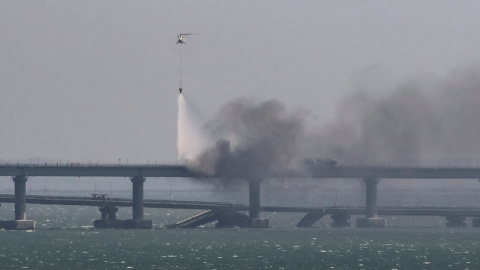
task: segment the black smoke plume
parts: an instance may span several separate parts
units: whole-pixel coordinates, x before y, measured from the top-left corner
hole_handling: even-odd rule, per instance
[[[204,151],[192,165],[196,169],[209,175],[214,175],[227,178],[260,178],[273,170],[286,168],[297,154],[299,141],[304,131],[304,119],[300,112],[289,112],[283,104],[276,100],[270,100],[258,103],[247,99],[238,99],[224,106],[219,112],[214,120],[207,125],[209,132],[217,141],[216,145]]]

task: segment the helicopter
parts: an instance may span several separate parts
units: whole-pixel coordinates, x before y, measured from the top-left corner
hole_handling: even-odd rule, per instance
[[[199,33],[187,33],[185,34],[178,34],[177,39],[177,40],[176,44],[180,44],[181,45],[186,44],[185,37],[185,36],[190,35],[196,35]],[[180,81],[179,92],[181,95],[183,90],[182,87],[182,47],[184,46],[180,46]]]
[[[195,33],[187,33],[185,34],[178,34],[177,39],[177,43],[175,44],[186,44],[185,40],[185,36],[190,35],[198,35]]]

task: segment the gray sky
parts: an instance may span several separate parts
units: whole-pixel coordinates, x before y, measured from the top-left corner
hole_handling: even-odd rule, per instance
[[[441,77],[456,67],[478,63],[480,54],[480,1],[207,1],[0,1],[0,157],[4,160],[37,157],[85,162],[118,162],[119,158],[124,162],[176,162],[176,128],[180,46],[175,44],[177,34],[183,32],[202,33],[188,38],[183,51],[184,59],[183,86],[185,95],[210,119],[221,106],[235,98],[247,96],[260,100],[276,98],[287,104],[290,109],[304,109],[310,112],[310,126],[320,126],[334,116],[336,105],[343,96],[362,87],[391,85],[411,77]]]

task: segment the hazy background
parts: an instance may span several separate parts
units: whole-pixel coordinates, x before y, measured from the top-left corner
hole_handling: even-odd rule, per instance
[[[308,126],[321,126],[334,118],[338,101],[347,94],[364,89],[387,91],[399,82],[414,77],[443,77],[453,69],[478,62],[480,49],[479,20],[480,3],[476,1],[326,1],[237,1],[1,1],[0,6],[0,156],[3,160],[39,157],[84,162],[108,162],[169,163],[176,162],[176,129],[179,62],[179,45],[175,44],[177,34],[183,32],[202,33],[188,38],[184,50],[184,94],[210,119],[221,106],[235,98],[247,96],[257,100],[276,98],[292,109],[309,110]]]
[[[289,111],[304,112],[305,127],[311,136],[309,142],[319,142],[318,147],[308,147],[309,155],[339,158],[352,163],[362,163],[357,153],[372,154],[367,162],[378,162],[386,159],[378,151],[388,145],[392,136],[383,136],[382,129],[385,123],[393,135],[398,134],[398,125],[387,116],[406,115],[406,121],[400,121],[404,130],[429,124],[428,133],[407,133],[406,141],[414,141],[404,159],[422,158],[434,162],[437,155],[453,153],[467,163],[476,161],[473,157],[480,144],[470,147],[480,136],[480,130],[475,109],[480,97],[477,90],[480,58],[480,2],[474,1],[283,1],[1,1],[0,6],[0,162],[23,160],[27,162],[38,160],[103,163],[177,163],[177,102],[179,79],[180,45],[176,45],[177,34],[188,32],[201,34],[186,37],[187,43],[183,48],[183,87],[185,96],[206,123],[216,118],[215,114],[231,101],[245,97],[257,103],[274,98]],[[475,126],[474,131],[460,138],[464,144],[459,148],[436,149],[437,144],[455,140],[456,133],[446,133],[433,142],[421,144],[441,126],[442,116],[460,116],[461,125],[453,118],[446,127]],[[405,145],[400,143],[387,156],[404,155]],[[33,182],[33,189],[43,189],[45,179]],[[375,137],[358,134],[359,127],[373,132]],[[462,121],[464,107],[468,108],[469,121]],[[462,88],[467,95],[455,95],[456,88]],[[358,147],[372,141],[374,147]],[[112,185],[106,181],[101,188],[107,189]],[[455,106],[450,106],[450,98],[456,99]],[[94,180],[81,179],[90,184],[90,190]],[[424,116],[417,121],[417,112]],[[419,156],[419,150],[428,150]]]

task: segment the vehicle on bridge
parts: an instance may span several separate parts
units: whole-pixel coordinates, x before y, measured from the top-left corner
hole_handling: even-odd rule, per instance
[[[336,160],[329,158],[306,158],[305,160],[304,158],[304,163],[307,168],[329,168],[336,167],[338,162]]]
[[[111,199],[110,196],[110,194],[100,193],[93,193],[90,195],[94,198],[92,199],[100,199],[104,201]]]

